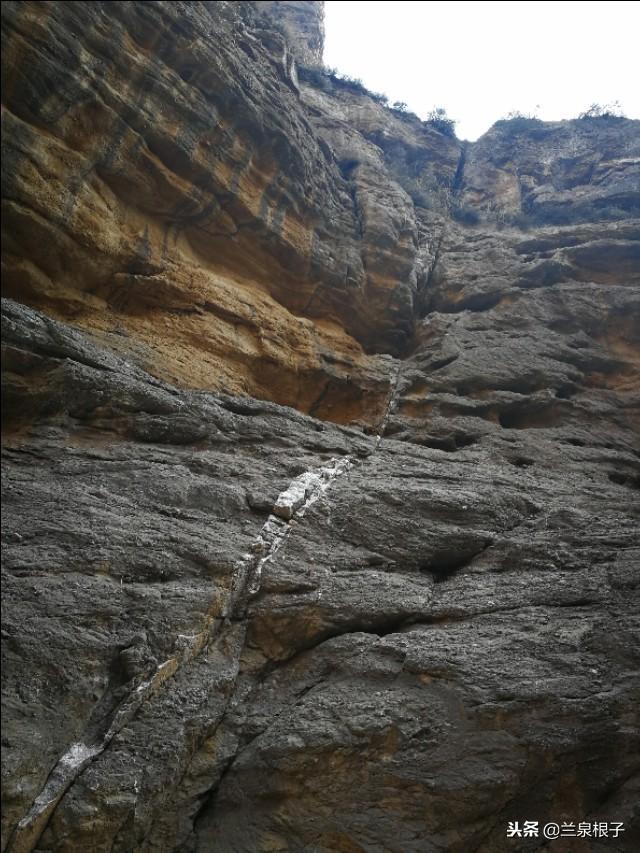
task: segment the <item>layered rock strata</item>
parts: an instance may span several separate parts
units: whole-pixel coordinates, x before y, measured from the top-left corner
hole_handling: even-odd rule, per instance
[[[440,851],[489,853],[546,849],[544,838],[506,839],[508,820],[625,822],[620,838],[562,838],[563,852],[631,851],[638,848],[638,598],[640,447],[640,122],[623,119],[499,122],[475,144],[462,143],[440,126],[386,107],[378,97],[321,69],[322,5],[318,3],[3,3],[3,680],[3,851]]]

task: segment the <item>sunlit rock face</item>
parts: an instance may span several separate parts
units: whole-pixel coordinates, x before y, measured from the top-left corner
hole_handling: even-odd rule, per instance
[[[322,71],[322,3],[4,3],[3,8],[3,774],[3,851],[441,851],[490,853],[540,849],[544,838],[507,839],[507,821],[624,822],[620,837],[565,837],[551,844],[569,853],[638,850],[638,602],[640,446],[640,122],[621,119],[500,122],[472,145]]]
[[[280,32],[284,37],[285,52],[290,52],[297,62],[307,67],[322,66],[324,42],[324,3],[316,0],[285,0],[285,2],[272,2],[272,0],[259,0],[251,5],[258,14],[258,24],[263,23],[267,43],[272,42],[274,32]]]
[[[517,225],[546,225],[608,220],[613,221],[638,216],[640,209],[638,198],[640,190],[640,142],[638,138],[637,123],[618,118],[585,118],[578,121],[547,123],[534,119],[521,118],[499,122],[468,150],[460,196],[462,201],[493,215],[500,221],[509,222],[513,216]]]

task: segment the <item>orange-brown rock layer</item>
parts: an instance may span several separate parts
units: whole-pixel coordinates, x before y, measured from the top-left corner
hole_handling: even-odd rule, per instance
[[[381,172],[372,176],[380,201],[366,193],[359,204],[331,149],[313,131],[294,81],[241,18],[241,4],[33,4],[5,6],[6,47],[3,104],[6,180],[3,202],[5,237],[4,293],[76,322],[157,374],[186,385],[265,397],[338,420],[359,416],[357,401],[346,411],[318,399],[339,401],[351,384],[375,398],[386,391],[385,371],[363,351],[394,349],[407,338],[412,326],[411,270],[415,259],[415,220],[409,198]],[[392,190],[399,199],[395,213],[388,203]]]

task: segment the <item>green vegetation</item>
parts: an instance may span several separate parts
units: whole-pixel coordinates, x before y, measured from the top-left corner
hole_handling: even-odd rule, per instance
[[[531,130],[544,124],[535,114],[526,114],[516,110],[509,112],[506,116],[496,122],[495,126],[504,128],[516,132],[522,132]]]
[[[360,94],[368,95],[377,101],[386,104],[387,100],[386,96],[381,94],[370,92],[364,85],[360,79],[341,74],[335,68],[329,67],[320,68],[316,67],[301,66],[298,70],[299,78],[303,81],[323,90],[328,91],[334,86],[338,86]]]
[[[591,104],[589,108],[577,116],[579,120],[600,119],[608,120],[617,119],[623,119],[626,117],[623,112],[619,102],[616,101],[610,104],[602,105],[595,103]]]
[[[368,90],[361,80],[338,72],[336,68],[326,67],[321,68],[305,66],[299,66],[298,73],[300,80],[324,91],[329,92],[336,87],[345,89],[369,97],[374,101],[389,109],[400,117],[411,120],[420,121],[419,117],[414,113],[409,111],[406,103],[397,101],[390,105],[387,95]],[[426,122],[440,132],[449,136],[455,136],[455,122],[447,117],[445,110],[441,108],[437,108],[430,113]]]
[[[445,108],[439,107],[432,110],[428,115],[425,123],[429,125],[441,133],[451,137],[455,137],[455,127],[456,121],[447,116]]]

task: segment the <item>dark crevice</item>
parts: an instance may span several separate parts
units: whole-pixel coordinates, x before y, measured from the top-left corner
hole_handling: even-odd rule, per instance
[[[425,280],[418,286],[414,308],[414,313],[421,319],[425,317],[430,312],[432,299],[430,293],[431,287],[441,255],[441,249],[445,233],[441,233],[438,239],[434,252],[432,262],[429,268]]]
[[[321,391],[319,395],[309,408],[308,414],[311,416],[315,416],[320,407],[326,398],[332,385],[332,381],[328,380]]]
[[[522,468],[526,468],[531,466],[535,464],[535,461],[532,459],[524,457],[517,457],[509,461],[516,467]]]
[[[216,400],[224,409],[234,414],[246,416],[258,416],[272,413],[266,405],[258,400],[248,397],[231,397],[219,395]]]
[[[166,309],[168,314],[180,316],[197,314],[198,315],[203,315],[203,310],[199,307],[171,307]]]
[[[473,295],[456,303],[446,303],[435,306],[440,313],[457,314],[465,311],[478,312],[482,312],[490,310],[498,305],[502,299],[504,294],[500,292],[492,293],[481,293]]]
[[[409,439],[411,442],[421,446],[450,453],[454,453],[461,449],[474,445],[478,442],[480,436],[466,433],[457,433],[446,436],[429,436]]]
[[[556,398],[561,399],[571,399],[576,393],[578,389],[575,385],[571,384],[567,384],[560,387],[556,390],[555,394]]]
[[[452,193],[454,197],[458,196],[462,187],[466,162],[467,151],[469,143],[465,140],[461,146],[461,151],[452,185]]]
[[[357,227],[357,234],[361,242],[364,238],[364,223],[361,209],[357,194],[357,186],[354,173],[358,165],[357,161],[353,160],[346,162],[344,166],[340,165],[341,171],[346,183],[348,191],[352,199],[355,223]]]
[[[478,436],[464,433],[456,433],[454,436],[454,442],[457,450],[466,447],[476,444],[478,440]]]
[[[473,560],[492,546],[495,540],[491,538],[487,538],[482,545],[471,550],[467,549],[461,552],[457,549],[438,552],[428,560],[420,564],[419,569],[432,575],[434,582],[439,583],[448,579],[470,565]]]
[[[309,642],[299,646],[286,657],[271,660],[262,668],[257,681],[257,686],[263,685],[272,674],[296,662],[300,657],[316,650],[321,646],[335,639],[357,633],[383,637],[422,627],[428,628],[460,623],[471,619],[505,613],[523,612],[540,609],[566,609],[576,607],[587,607],[599,603],[598,599],[584,597],[564,602],[546,602],[504,607],[496,607],[469,612],[454,611],[431,615],[416,611],[366,620],[349,620],[338,626],[330,626],[315,635]],[[493,540],[489,540],[465,562],[469,562],[476,556],[491,547]],[[258,650],[260,646],[249,646]]]
[[[640,476],[636,474],[624,473],[615,471],[608,473],[608,479],[615,484],[628,487],[634,489],[640,489]]]
[[[402,631],[420,624],[429,625],[432,620],[418,612],[405,612],[400,614],[388,615],[370,619],[358,619],[348,620],[338,626],[332,625],[319,632],[308,642],[297,647],[289,656],[276,660],[272,660],[265,666],[260,675],[259,684],[263,684],[274,672],[295,662],[299,657],[313,651],[330,641],[348,635],[358,633],[371,635],[377,637],[384,637]]]
[[[12,342],[9,335],[5,334],[3,343],[6,348],[6,354],[7,360],[12,354],[17,354],[26,360],[32,353],[42,357],[45,361],[52,362],[50,370],[63,365],[69,361],[103,372],[114,373],[114,367],[92,359],[82,352],[77,351],[62,343],[58,346],[39,342],[30,350],[25,349],[17,343]],[[51,328],[47,331],[52,332]]]
[[[428,365],[429,372],[434,372],[442,369],[455,361],[459,358],[460,353],[456,353],[450,356],[435,360]]]
[[[205,814],[211,809],[215,810],[215,800],[223,781],[237,758],[238,751],[235,751],[222,766],[220,774],[218,779],[214,786],[200,796],[201,803],[192,820],[193,834],[197,835],[198,831],[197,827]],[[222,720],[216,730],[220,728]]]
[[[338,165],[341,173],[343,177],[346,181],[351,181],[353,178],[353,173],[360,163],[357,159],[347,159],[345,160],[338,161]]]
[[[397,436],[404,431],[404,427],[401,423],[395,422],[391,422],[386,424],[382,433],[383,437]]]
[[[517,287],[531,290],[539,288],[549,287],[565,281],[571,277],[571,268],[564,264],[551,259],[545,259],[540,261],[533,266],[523,272],[515,283]]]
[[[498,413],[498,422],[503,429],[520,429],[547,428],[558,426],[561,421],[561,414],[558,404],[542,404],[531,401],[526,401],[521,404],[512,406]]]

